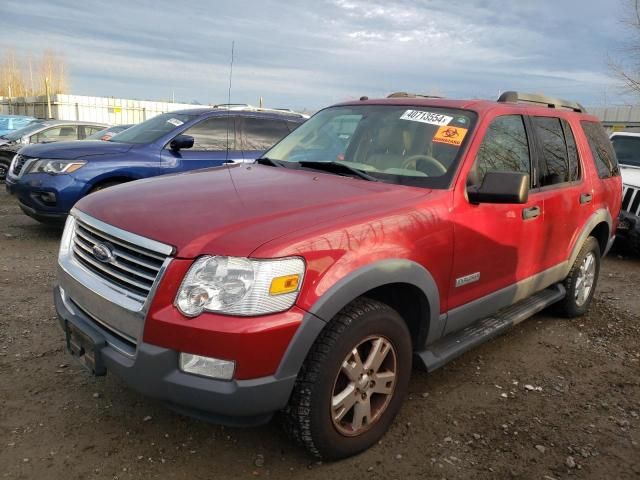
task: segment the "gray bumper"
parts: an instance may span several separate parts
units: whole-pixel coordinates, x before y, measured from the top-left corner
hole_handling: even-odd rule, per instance
[[[62,327],[66,333],[68,324],[94,340],[97,360],[108,371],[119,377],[131,388],[143,394],[163,401],[171,408],[185,414],[216,423],[234,426],[252,426],[268,422],[275,412],[286,406],[295,381],[296,375],[283,378],[267,377],[249,380],[225,381],[211,379],[183,373],[178,368],[178,352],[148,344],[141,341],[135,347],[125,344],[106,329],[85,315],[61,294],[60,287],[55,287],[54,292],[55,307]]]

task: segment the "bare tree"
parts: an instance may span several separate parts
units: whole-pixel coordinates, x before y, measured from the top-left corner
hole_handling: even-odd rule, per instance
[[[23,75],[20,66],[16,60],[16,54],[11,50],[6,52],[0,63],[0,95],[16,97],[25,95],[25,85]]]
[[[629,34],[619,59],[609,59],[609,66],[612,71],[624,84],[627,90],[640,95],[640,0],[627,0],[628,4],[626,17],[622,22]]]
[[[56,53],[50,50],[45,50],[36,60],[30,55],[20,61],[16,59],[19,58],[13,50],[9,49],[2,52],[0,59],[0,96],[15,97],[34,95],[42,95],[46,93],[46,85],[44,81],[48,81],[51,94],[68,92],[68,78],[64,59]]]

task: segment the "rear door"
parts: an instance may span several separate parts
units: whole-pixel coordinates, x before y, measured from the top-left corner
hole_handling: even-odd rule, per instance
[[[252,161],[261,156],[264,152],[283,138],[288,135],[290,131],[285,120],[261,117],[241,116],[242,146],[243,153],[245,160]]]
[[[578,150],[574,130],[568,120],[551,116],[534,116],[530,118],[536,140],[536,173],[540,196],[544,204],[544,234],[541,246],[542,256],[542,266],[544,270],[554,267],[567,260],[570,251],[592,211],[593,192],[591,184],[586,178]]]
[[[165,147],[162,154],[164,168],[174,168],[180,171],[190,170],[222,165],[226,162],[241,162],[243,158],[242,152],[239,148],[239,140],[236,131],[237,120],[235,116],[229,115],[217,115],[205,119],[190,127],[180,134],[194,137],[194,144],[192,148],[175,151],[170,149],[169,142]]]
[[[456,188],[453,209],[454,231],[454,256],[448,306],[450,311],[476,300],[488,300],[483,305],[462,314],[451,312],[446,328],[446,332],[454,331],[489,313],[493,304],[490,295],[531,276],[540,270],[540,244],[543,240],[543,203],[538,192],[532,191],[526,204],[470,204],[466,196],[466,187],[481,184],[484,176],[488,171],[519,172],[532,175],[530,135],[522,115],[510,114],[489,118],[478,128],[482,139],[470,170],[462,176]],[[513,300],[501,298],[501,302]]]

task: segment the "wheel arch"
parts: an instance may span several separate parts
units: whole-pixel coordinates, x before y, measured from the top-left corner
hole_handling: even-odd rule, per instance
[[[276,377],[281,377],[297,375],[300,368],[317,337],[331,319],[343,308],[357,298],[365,296],[381,301],[396,309],[408,325],[412,338],[414,349],[420,349],[427,340],[438,336],[443,330],[443,320],[440,315],[440,304],[438,288],[430,272],[418,263],[405,259],[388,259],[372,263],[353,271],[335,284],[317,300],[308,312],[290,344],[276,373]]]
[[[575,261],[586,239],[590,236],[594,236],[597,240],[600,246],[601,255],[604,256],[607,252],[608,247],[610,243],[613,221],[610,212],[606,209],[602,208],[597,210],[588,218],[571,250],[567,265],[567,273]]]

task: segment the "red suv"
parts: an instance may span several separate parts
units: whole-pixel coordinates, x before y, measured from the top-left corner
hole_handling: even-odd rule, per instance
[[[279,410],[291,435],[315,455],[331,459],[354,455],[378,441],[395,417],[406,394],[413,361],[429,372],[548,306],[570,317],[582,315],[590,304],[598,278],[600,261],[612,244],[621,202],[621,182],[614,152],[601,124],[576,103],[507,91],[498,101],[436,99],[406,94],[378,100],[361,99],[323,109],[251,165],[234,165],[134,182],[82,198],[68,218],[61,244],[55,302],[69,349],[96,375],[112,372],[141,393],[158,398],[180,412],[231,425],[256,425],[267,421]]]

